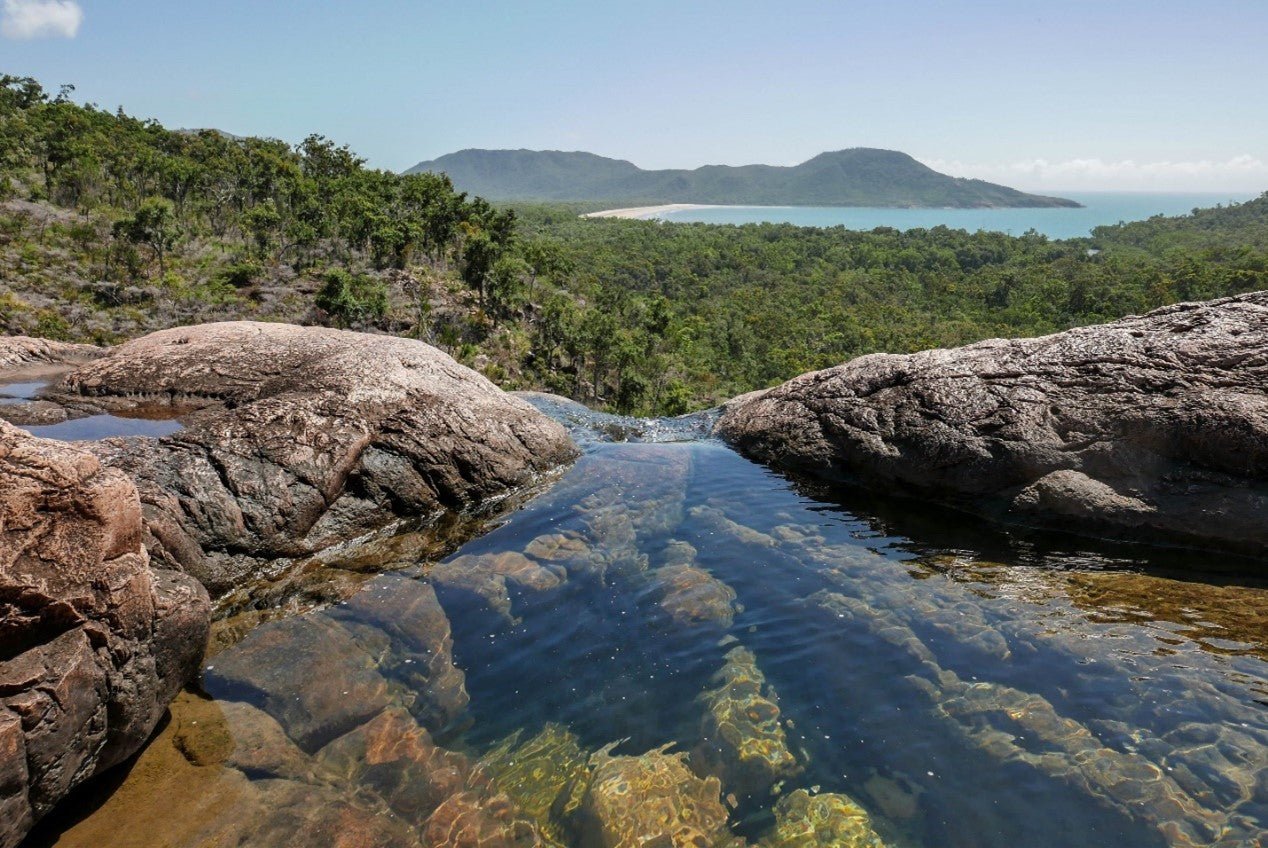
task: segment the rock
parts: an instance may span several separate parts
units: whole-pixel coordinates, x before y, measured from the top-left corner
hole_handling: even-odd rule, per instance
[[[712,624],[725,629],[732,625],[735,612],[736,593],[731,587],[697,566],[688,563],[662,566],[651,573],[651,588],[660,607],[675,624],[682,626],[696,626]]]
[[[372,652],[338,623],[319,613],[264,624],[252,632],[238,645],[218,655],[204,673],[204,686],[217,699],[240,700],[258,706],[279,722],[290,737],[306,752],[313,752],[365,722],[392,703],[388,682],[378,671],[378,657],[386,652],[386,640]]]
[[[0,369],[10,369],[85,362],[102,355],[102,349],[91,345],[76,344],[26,336],[0,336]]]
[[[196,576],[215,596],[260,573],[270,560],[305,556],[385,526],[401,517],[436,518],[492,501],[576,456],[576,451],[563,428],[429,345],[407,339],[278,324],[234,322],[166,330],[123,344],[67,376],[51,397],[80,405],[90,402],[105,410],[162,402],[188,411],[185,429],[161,440],[108,440],[91,446],[106,464],[125,470],[138,481],[148,530],[147,545],[155,559]]]
[[[592,758],[593,772],[579,812],[581,837],[580,844],[584,848],[637,848],[649,845],[668,848],[696,848],[713,845],[727,838],[727,813],[720,800],[720,782],[714,777],[703,779],[695,776],[688,767],[683,754],[669,754],[662,748],[639,756],[611,756],[605,749]]]
[[[538,734],[521,743],[517,732],[485,754],[481,761],[501,791],[507,793],[525,812],[534,818],[545,835],[559,844],[566,842],[565,825],[578,808],[589,779],[588,757],[581,747],[578,738],[565,727],[548,723]]]
[[[513,622],[510,591],[512,587],[520,592],[538,592],[558,587],[566,580],[567,572],[561,566],[545,567],[513,550],[495,553],[460,556],[448,562],[435,566],[431,572],[431,580],[443,592],[459,592],[477,596],[492,610],[508,622]]]
[[[719,777],[727,791],[746,796],[767,794],[779,781],[795,776],[802,769],[789,748],[775,690],[767,685],[751,651],[741,646],[728,652],[724,666],[713,678],[714,687],[703,694],[702,700],[706,709],[701,728],[702,742],[691,760],[699,771]]]
[[[389,575],[377,578],[343,604],[326,613],[339,622],[369,624],[381,630],[390,639],[390,653],[380,663],[379,671],[402,683],[412,694],[411,714],[432,732],[443,733],[457,728],[462,724],[469,699],[465,686],[465,675],[454,663],[451,627],[431,585],[414,579]]]
[[[802,788],[780,799],[775,806],[776,823],[773,832],[759,842],[760,848],[814,848],[821,845],[827,848],[885,848],[885,844],[873,830],[869,816],[860,806],[847,796],[835,793],[811,794]]]
[[[1042,338],[986,341],[961,348],[898,356],[877,354],[804,376],[730,406],[716,430],[746,455],[772,464],[834,480],[859,481],[932,497],[1002,518],[1097,534],[1112,533],[1152,541],[1159,537],[1262,553],[1268,546],[1268,412],[1268,291],[1206,302],[1180,304],[1105,325],[1075,329]]]
[[[0,770],[0,846],[12,846],[73,787],[135,753],[151,734],[170,701],[197,670],[207,638],[211,608],[205,591],[186,575],[152,569],[142,542],[141,510],[135,486],[119,471],[103,468],[95,457],[68,444],[37,439],[0,421],[0,748],[5,754]]]
[[[301,748],[311,753],[362,724],[389,706],[404,705],[429,730],[440,733],[460,729],[468,702],[464,674],[453,663],[450,623],[429,584],[405,577],[387,574],[370,582],[360,592],[336,607],[261,624],[235,645],[218,653],[204,674],[204,686],[216,697],[256,704],[276,719]]]

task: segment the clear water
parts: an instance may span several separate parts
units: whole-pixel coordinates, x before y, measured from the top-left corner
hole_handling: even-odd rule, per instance
[[[1085,208],[960,209],[833,207],[763,207],[729,206],[674,211],[658,216],[667,221],[724,224],[741,224],[771,222],[811,227],[843,227],[854,230],[869,230],[879,227],[890,227],[902,230],[946,226],[954,229],[999,231],[1019,237],[1031,228],[1053,239],[1085,237],[1097,226],[1142,220],[1157,215],[1175,216],[1189,214],[1193,209],[1254,199],[1255,193],[1060,193],[1083,204]]]
[[[1214,555],[1112,548],[977,527],[974,520],[857,493],[846,495],[799,487],[714,442],[639,444],[589,442],[585,456],[552,488],[440,565],[401,563],[362,590],[405,598],[419,581],[432,584],[453,629],[453,662],[463,671],[470,702],[463,721],[435,730],[442,743],[475,761],[509,735],[563,726],[587,753],[618,742],[617,754],[641,755],[670,743],[700,764],[706,693],[729,652],[742,645],[776,692],[789,745],[800,769],[773,794],[736,792],[724,769],[722,792],[737,794],[728,827],[758,846],[771,830],[775,800],[798,788],[847,795],[865,809],[884,844],[914,848],[1056,848],[1062,846],[1256,845],[1268,817],[1268,583]],[[286,634],[293,621],[265,624],[211,660],[203,683],[212,697],[244,699],[304,725],[313,713],[356,709],[367,672],[387,679],[396,702],[415,710],[424,696],[408,670],[420,655],[398,652],[409,616],[364,616],[354,603],[308,614],[312,627],[355,645],[341,653]],[[138,818],[162,822],[147,844],[192,845],[224,818],[269,815],[245,805],[240,774],[226,802],[193,804],[181,831],[174,771],[144,766],[174,744],[164,732],[102,807],[84,812],[49,844],[86,845]],[[675,555],[691,550],[689,562],[734,592],[690,597],[685,608],[668,602],[661,571]],[[511,553],[553,568],[549,581],[505,584],[465,580],[479,564]],[[382,765],[367,767],[339,797],[399,797]],[[516,800],[539,796],[538,769],[498,784]],[[590,846],[566,821],[542,822],[564,845]],[[260,737],[227,707],[220,725],[240,739]],[[540,541],[563,536],[584,554],[555,559]],[[176,706],[173,726],[182,725],[180,751],[198,750]],[[246,774],[250,786],[276,786],[268,771]],[[306,752],[322,764],[328,749],[306,740]],[[234,663],[252,678],[250,686],[232,680]],[[290,701],[311,710],[295,718]]]
[[[49,424],[33,425],[17,424],[35,436],[63,441],[91,441],[114,437],[162,437],[181,430],[183,425],[175,419],[173,410],[163,407],[137,408],[128,414],[98,414]],[[50,384],[45,381],[7,382],[0,381],[0,405],[15,405],[39,399],[39,393]]]
[[[146,437],[160,437],[172,434],[182,429],[182,423],[171,419],[136,418],[102,414],[46,425],[31,425],[22,427],[38,437],[67,441],[86,441],[117,437],[137,436]]]

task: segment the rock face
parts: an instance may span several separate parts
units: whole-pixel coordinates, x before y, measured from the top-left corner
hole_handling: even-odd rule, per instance
[[[152,569],[144,547],[140,505],[135,487],[120,471],[104,468],[93,455],[62,443],[37,439],[0,421],[0,846],[11,847],[74,786],[133,754],[150,735],[173,696],[196,672],[208,634],[210,607],[206,592],[190,576]]]
[[[125,344],[68,376],[58,390],[69,403],[93,403],[108,411],[163,402],[192,412],[184,430],[159,442],[107,441],[91,447],[107,464],[125,470],[138,481],[149,537],[146,544],[157,561],[195,576],[216,596],[257,571],[265,561],[306,555],[386,525],[399,516],[437,516],[492,500],[573,458],[576,452],[563,428],[435,349],[416,341],[335,330],[248,322],[234,322],[162,331]]]
[[[68,343],[26,336],[11,336],[0,338],[0,368],[6,369],[45,365],[54,365],[87,361],[102,354],[102,349],[89,345]]]
[[[1101,326],[1081,328],[1037,339],[988,341],[960,348],[905,355],[869,355],[830,369],[803,375],[767,392],[731,403],[716,430],[747,456],[825,478],[887,485],[1022,522],[1148,539],[1164,536],[1182,541],[1263,553],[1268,545],[1268,337],[1268,291],[1207,302],[1181,304]]]

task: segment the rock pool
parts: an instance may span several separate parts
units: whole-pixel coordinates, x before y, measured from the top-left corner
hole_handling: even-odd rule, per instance
[[[436,564],[397,546],[342,601],[252,627],[225,622],[198,689],[181,695],[154,741],[128,766],[85,788],[31,835],[33,845],[92,846],[270,845],[865,846],[1074,846],[1257,845],[1268,821],[1268,583],[1225,555],[1121,547],[980,526],[977,520],[900,501],[800,486],[742,458],[719,442],[589,444],[582,459],[551,487]],[[239,620],[269,620],[262,610],[246,610]]]

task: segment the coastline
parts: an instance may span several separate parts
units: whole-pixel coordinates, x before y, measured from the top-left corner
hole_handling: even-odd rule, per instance
[[[648,220],[670,212],[689,210],[696,210],[714,208],[721,208],[717,205],[677,203],[679,204],[670,204],[611,209],[582,214],[580,217],[587,218],[614,218]]]

